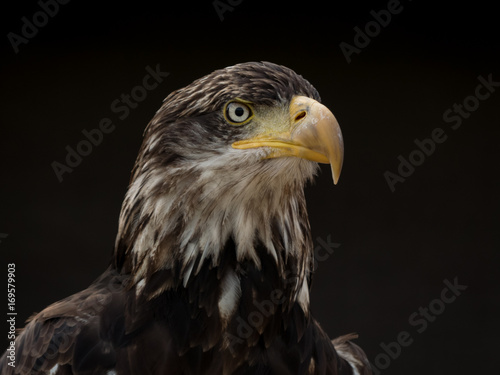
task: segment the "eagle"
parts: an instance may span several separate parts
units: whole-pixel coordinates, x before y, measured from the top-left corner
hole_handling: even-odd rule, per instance
[[[103,274],[86,289],[51,305],[31,317],[16,338],[14,353],[7,350],[0,361],[0,374],[107,375],[154,375],[345,374],[357,375],[372,374],[364,351],[351,341],[358,336],[351,333],[331,340],[310,312],[310,292],[314,263],[313,244],[303,188],[317,173],[320,163],[330,163],[334,184],[338,181],[343,161],[343,140],[339,124],[330,110],[320,102],[320,96],[312,84],[289,68],[268,62],[248,62],[217,70],[168,95],[144,131],[144,137],[121,209],[117,235],[110,264]]]

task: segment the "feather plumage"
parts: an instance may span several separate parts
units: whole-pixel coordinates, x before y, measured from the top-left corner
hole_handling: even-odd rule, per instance
[[[303,189],[305,183],[314,176],[318,164],[299,158],[265,158],[270,151],[264,148],[242,152],[231,147],[232,142],[247,138],[256,132],[256,125],[229,127],[220,111],[228,101],[236,98],[250,102],[268,118],[285,114],[293,97],[300,95],[320,101],[319,95],[311,84],[288,68],[265,62],[242,64],[216,71],[169,95],[147,127],[122,208],[112,264],[107,271],[86,290],[52,305],[32,318],[16,340],[18,357],[15,369],[6,365],[5,354],[0,363],[1,374],[56,373],[63,374],[354,374],[367,364],[364,360],[352,361],[365,354],[347,340],[332,343],[308,310],[313,260],[313,249]]]

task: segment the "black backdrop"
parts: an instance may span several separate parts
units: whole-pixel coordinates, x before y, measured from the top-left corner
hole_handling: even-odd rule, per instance
[[[37,1],[24,1],[2,11],[1,99],[0,277],[7,285],[7,265],[15,262],[17,327],[34,311],[86,287],[108,264],[116,230],[119,211],[144,128],[168,93],[215,69],[241,62],[266,60],[289,66],[313,83],[340,122],[345,140],[345,162],[339,185],[333,186],[327,165],[314,184],[306,189],[314,242],[321,257],[313,283],[312,311],[331,337],[354,331],[360,334],[358,342],[383,374],[460,374],[497,372],[498,330],[498,211],[498,151],[500,90],[493,85],[476,90],[482,79],[500,82],[498,19],[490,5],[478,1],[468,4],[415,1],[332,4],[311,1],[303,3],[228,0],[180,3],[70,1],[45,19]],[[66,146],[74,148],[85,138],[81,131],[95,129],[103,118],[111,118],[115,127],[60,183],[52,167],[54,160],[65,164]],[[159,63],[159,70],[171,73],[123,118],[109,106],[123,94],[142,94],[140,86],[148,66],[155,69]],[[23,25],[35,16],[40,30],[13,48],[12,33],[22,36]],[[387,179],[388,172],[398,174],[399,156],[418,165],[410,170],[407,164],[391,192]],[[7,346],[7,298],[5,285],[0,307],[3,324],[2,345]],[[442,128],[447,140],[432,147],[426,140],[438,131]],[[466,106],[462,121],[449,117],[455,103]],[[445,280],[468,287],[448,292]],[[232,6],[220,18],[214,3]],[[415,139],[425,143],[429,156],[419,152]],[[357,49],[347,59],[340,46]],[[355,27],[372,35],[364,41]],[[382,26],[376,26],[374,12],[380,14]],[[405,345],[399,350],[394,342],[400,337]],[[387,8],[397,11],[388,22]],[[330,255],[321,246],[332,242]]]

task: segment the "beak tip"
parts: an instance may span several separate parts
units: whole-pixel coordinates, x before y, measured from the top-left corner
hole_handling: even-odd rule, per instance
[[[337,163],[331,162],[331,171],[334,185],[337,185],[340,177],[341,172],[341,168],[342,164],[338,165]]]

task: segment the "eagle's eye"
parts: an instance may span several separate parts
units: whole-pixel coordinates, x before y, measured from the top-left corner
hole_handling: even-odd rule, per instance
[[[224,114],[226,119],[230,124],[237,125],[241,125],[249,121],[253,116],[252,110],[249,105],[238,101],[233,101],[226,104],[225,110]]]

